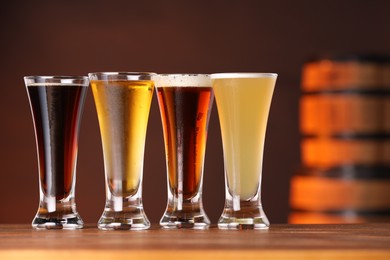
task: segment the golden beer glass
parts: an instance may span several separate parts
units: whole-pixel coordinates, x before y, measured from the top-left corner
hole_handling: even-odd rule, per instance
[[[97,112],[101,135],[104,161],[106,194],[106,202],[104,211],[98,223],[98,228],[105,230],[140,230],[150,228],[150,223],[144,211],[142,201],[142,185],[145,141],[150,108],[154,90],[154,84],[151,78],[154,74],[150,73],[115,72],[103,72],[99,73],[90,73],[89,75]]]

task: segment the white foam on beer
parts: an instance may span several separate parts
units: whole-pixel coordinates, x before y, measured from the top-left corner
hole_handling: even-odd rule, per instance
[[[216,74],[211,74],[210,77],[212,79],[218,79],[237,78],[276,78],[278,75],[275,73],[214,73]]]
[[[156,88],[157,87],[211,87],[211,80],[208,74],[159,74],[157,75],[152,77],[152,79],[155,83]]]

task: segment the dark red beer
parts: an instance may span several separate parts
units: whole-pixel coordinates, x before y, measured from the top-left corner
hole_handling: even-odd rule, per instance
[[[35,127],[35,135],[36,139],[39,163],[40,181],[41,189],[45,196],[50,196],[60,200],[68,197],[73,185],[78,147],[79,120],[81,119],[83,103],[87,92],[87,86],[71,84],[69,85],[63,85],[52,83],[45,84],[35,83],[27,86],[28,93]]]

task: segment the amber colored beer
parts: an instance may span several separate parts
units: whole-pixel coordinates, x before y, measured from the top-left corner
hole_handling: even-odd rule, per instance
[[[163,128],[166,158],[168,189],[168,200],[166,210],[160,221],[160,225],[164,228],[173,229],[181,228],[200,229],[208,229],[210,222],[203,208],[202,197],[202,187],[203,171],[208,125],[209,119],[214,97],[209,76],[205,74],[161,74],[154,77],[162,122]]]
[[[213,93],[211,87],[187,87],[160,87],[157,91],[163,126],[165,145],[167,156],[167,167],[169,179],[169,187],[172,193],[177,196],[180,192],[183,196],[183,200],[188,200],[197,194],[201,181],[207,134],[207,126],[210,114],[209,111],[213,101]]]

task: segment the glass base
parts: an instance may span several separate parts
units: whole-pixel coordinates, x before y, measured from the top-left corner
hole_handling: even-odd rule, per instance
[[[63,216],[58,216],[58,214],[54,216],[47,215],[45,216],[37,215],[34,219],[32,223],[32,227],[36,229],[79,229],[83,228],[83,222],[80,216],[76,213],[77,214],[71,214]]]
[[[210,221],[205,212],[203,208],[201,200],[198,197],[198,201],[194,202],[193,200],[184,201],[181,205],[180,210],[178,206],[177,200],[172,200],[168,201],[167,208],[163,216],[160,221],[160,226],[165,229],[196,229],[201,230],[208,229],[210,225]]]
[[[160,221],[160,225],[165,229],[179,229],[183,228],[188,229],[197,229],[201,230],[208,229],[210,224],[210,221],[207,216],[203,215],[182,214],[181,215],[179,211],[178,213],[168,214],[166,212]]]
[[[218,228],[221,229],[268,229],[270,224],[270,223],[263,210],[261,204],[256,206],[257,202],[256,201],[250,202],[252,201],[239,201],[240,207],[238,210],[234,210],[233,207],[225,207],[225,208],[218,222]],[[232,205],[232,203],[227,203],[228,206]]]
[[[222,216],[221,217],[218,222],[218,228],[221,229],[233,229],[237,230],[248,229],[268,229],[269,227],[269,222],[267,218],[234,218]]]
[[[109,210],[104,212],[99,221],[97,225],[99,229],[106,230],[144,230],[150,228],[150,223],[148,219],[144,213],[142,209],[137,209],[137,210],[116,212]]]

